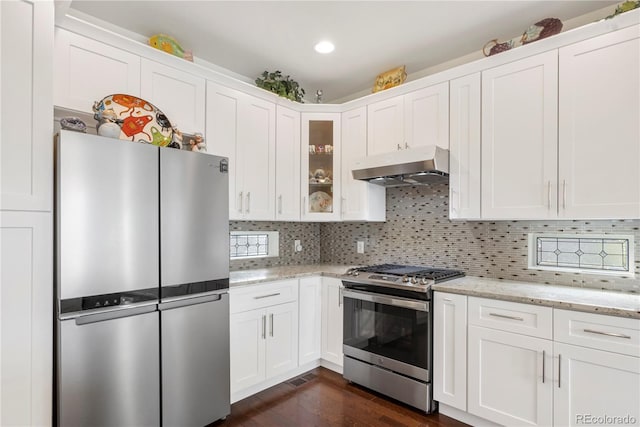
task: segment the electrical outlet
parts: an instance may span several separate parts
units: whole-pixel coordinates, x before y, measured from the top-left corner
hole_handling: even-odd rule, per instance
[[[357,253],[362,254],[364,254],[364,241],[357,241]]]
[[[294,240],[294,252],[301,252],[302,250],[301,240]]]

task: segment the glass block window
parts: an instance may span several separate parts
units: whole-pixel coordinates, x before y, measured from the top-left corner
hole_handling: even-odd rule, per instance
[[[278,256],[279,239],[278,232],[244,231],[232,231],[230,234],[230,259],[269,257]]]
[[[597,274],[611,274],[633,276],[632,266],[633,262],[633,236],[595,235],[552,235],[531,233],[529,237],[529,267],[545,270],[567,271]]]

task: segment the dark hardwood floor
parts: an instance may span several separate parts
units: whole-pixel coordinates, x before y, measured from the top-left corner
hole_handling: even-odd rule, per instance
[[[226,420],[213,423],[210,427],[235,426],[260,427],[269,426],[293,426],[297,427],[326,426],[387,426],[396,427],[411,426],[458,427],[467,425],[440,414],[427,415],[417,410],[356,385],[348,383],[341,375],[324,368],[317,368],[301,376],[263,391],[232,405],[230,414]]]

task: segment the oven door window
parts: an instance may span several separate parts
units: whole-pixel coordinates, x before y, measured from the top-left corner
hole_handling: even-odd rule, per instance
[[[360,300],[344,296],[344,330],[343,341],[345,345],[422,368],[428,370],[429,330],[430,313],[406,308]]]

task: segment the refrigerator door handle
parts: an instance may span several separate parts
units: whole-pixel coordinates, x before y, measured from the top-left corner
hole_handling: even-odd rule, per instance
[[[149,313],[156,311],[157,300],[154,302],[136,306],[129,306],[125,308],[112,309],[98,313],[94,313],[85,315],[81,314],[75,316],[75,323],[79,326],[89,324],[127,317]],[[72,319],[73,317],[62,320]]]
[[[178,300],[167,302],[160,303],[158,307],[159,311],[164,311],[178,308],[188,306],[205,303],[222,300],[222,294],[215,294],[199,297],[192,297],[182,298]]]

